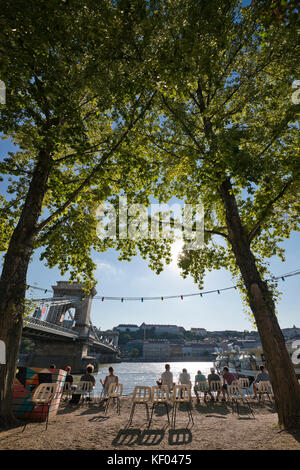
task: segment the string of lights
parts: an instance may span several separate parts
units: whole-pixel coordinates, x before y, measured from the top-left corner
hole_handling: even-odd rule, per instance
[[[178,298],[182,300],[185,298],[198,296],[199,297],[212,293],[220,294],[225,291],[235,289],[239,287],[238,285],[228,287],[194,293],[178,295],[156,296],[148,297],[150,296],[127,297],[123,296],[96,296],[93,298],[101,301],[110,300],[121,301],[122,303],[125,301],[138,301],[142,302],[150,300],[160,300],[162,301],[170,299],[174,299]],[[266,281],[273,281],[280,280],[285,281],[285,277],[286,278],[292,277],[300,274],[300,269],[276,276],[273,276]],[[35,289],[41,291],[45,293],[49,292],[53,289],[46,289],[39,287],[35,286],[27,285],[27,289]],[[53,299],[49,298],[43,299],[32,299],[35,301],[52,301]],[[63,298],[56,298],[56,302],[63,301]]]

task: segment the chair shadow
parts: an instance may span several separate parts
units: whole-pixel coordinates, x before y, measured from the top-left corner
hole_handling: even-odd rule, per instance
[[[137,444],[139,438],[142,433],[140,429],[128,428],[124,428],[126,429],[120,429],[116,437],[112,440],[112,445],[116,447],[124,445],[128,446],[132,446]]]
[[[169,431],[169,435],[168,442],[170,446],[173,445],[184,445],[188,444],[192,442],[192,434],[190,430],[186,428],[181,428],[183,429],[170,429]]]
[[[200,403],[196,403],[194,406],[194,410],[201,414],[206,415],[204,416],[208,417],[212,416],[221,418],[226,419],[226,415],[230,414],[231,412],[231,408],[228,402],[203,402],[201,401]]]
[[[144,430],[133,428],[124,428],[119,431],[116,437],[112,440],[112,445],[116,447],[121,446],[132,446],[136,445],[145,446],[155,446],[159,445],[162,441],[165,435],[165,429],[144,429]]]

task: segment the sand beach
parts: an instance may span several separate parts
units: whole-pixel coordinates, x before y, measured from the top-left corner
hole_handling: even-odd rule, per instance
[[[126,450],[134,449],[149,450],[300,450],[300,431],[281,431],[277,425],[277,416],[274,405],[267,401],[261,404],[253,399],[250,402],[254,412],[254,419],[246,407],[241,406],[239,416],[229,402],[210,402],[197,404],[194,399],[192,410],[195,425],[187,427],[188,421],[187,413],[183,404],[177,413],[176,428],[172,429],[168,426],[167,415],[164,407],[159,408],[154,412],[152,425],[149,429],[144,406],[137,406],[131,426],[127,427],[130,412],[131,402],[130,397],[122,397],[121,402],[121,413],[119,417],[115,404],[110,406],[105,417],[104,404],[92,403],[73,407],[66,402],[62,402],[57,415],[50,421],[47,430],[44,422],[28,423],[23,433],[24,421],[14,428],[3,430],[0,434],[0,449],[33,450]]]

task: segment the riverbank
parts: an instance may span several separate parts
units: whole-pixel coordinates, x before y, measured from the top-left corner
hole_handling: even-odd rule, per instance
[[[279,449],[300,450],[300,431],[280,431],[277,425],[277,415],[273,404],[267,403],[260,404],[254,400],[250,401],[255,414],[255,420],[246,407],[240,407],[240,418],[229,403],[220,402],[196,404],[193,399],[193,410],[194,426],[187,428],[188,419],[186,411],[182,409],[178,411],[175,430],[170,429],[167,425],[167,416],[164,407],[160,408],[154,413],[152,427],[148,430],[144,406],[137,406],[131,427],[126,428],[130,412],[131,401],[129,397],[122,397],[121,402],[121,415],[117,415],[116,406],[111,405],[106,416],[103,405],[95,404],[83,405],[74,408],[65,402],[60,406],[57,416],[50,421],[46,431],[44,423],[29,423],[24,432],[22,424],[14,428],[2,431],[0,435],[0,450],[25,450],[29,449],[42,450],[85,450],[89,449],[94,450],[145,449],[152,450],[213,450],[217,449],[236,450],[270,450]]]

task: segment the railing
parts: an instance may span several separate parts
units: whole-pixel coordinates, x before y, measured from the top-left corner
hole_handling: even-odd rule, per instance
[[[24,326],[26,326],[26,323],[39,325],[40,326],[47,328],[49,328],[60,331],[73,334],[78,336],[80,334],[79,333],[69,328],[67,328],[36,318],[32,317],[26,317],[24,320]]]

